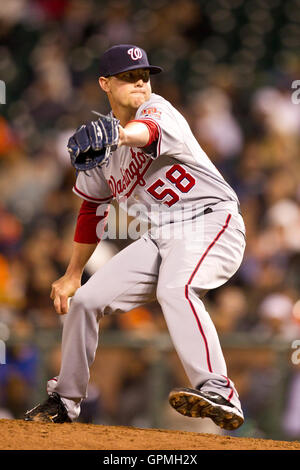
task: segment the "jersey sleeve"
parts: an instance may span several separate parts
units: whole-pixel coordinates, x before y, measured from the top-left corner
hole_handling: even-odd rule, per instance
[[[183,132],[177,120],[177,117],[167,102],[151,99],[142,105],[138,110],[135,119],[140,120],[153,122],[157,125],[158,131],[158,138],[156,142],[151,144],[149,147],[142,149],[153,158],[156,158],[161,155],[175,156],[182,154],[184,142]]]
[[[102,209],[102,213],[98,214],[98,210],[99,206],[97,203],[93,203],[83,200],[77,219],[77,222],[74,237],[74,241],[78,243],[90,244],[94,244],[98,243],[101,239],[104,232],[109,210],[109,205],[106,211]]]
[[[103,204],[111,202],[113,198],[111,191],[106,181],[100,168],[96,168],[87,172],[82,171],[78,172],[77,176],[76,181],[73,187],[73,192],[80,197],[85,200],[91,202],[99,204]]]

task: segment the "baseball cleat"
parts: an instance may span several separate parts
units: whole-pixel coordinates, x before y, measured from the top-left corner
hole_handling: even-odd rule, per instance
[[[50,396],[43,404],[39,404],[35,407],[25,413],[24,421],[30,421],[46,423],[59,423],[72,422],[68,415],[66,408],[60,397],[58,393],[54,392]]]
[[[215,424],[226,430],[234,430],[238,428],[243,424],[244,420],[243,414],[233,405],[219,394],[212,392],[201,391],[189,388],[176,388],[169,393],[169,403],[176,411],[187,417],[195,417],[208,418],[212,419]]]

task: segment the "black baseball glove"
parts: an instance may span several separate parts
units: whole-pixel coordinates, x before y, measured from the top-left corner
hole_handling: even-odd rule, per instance
[[[71,160],[72,165],[78,170],[81,171],[91,170],[100,164],[104,160],[107,151],[113,151],[117,149],[119,138],[119,120],[109,115],[106,116],[96,113],[100,116],[97,121],[92,121],[85,125],[83,125],[77,129],[73,136],[69,139],[67,147]]]

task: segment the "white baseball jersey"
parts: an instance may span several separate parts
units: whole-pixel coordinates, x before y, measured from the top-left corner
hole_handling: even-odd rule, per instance
[[[99,167],[87,172],[79,172],[73,191],[82,198],[99,204],[108,203],[115,199],[122,204],[125,200],[127,211],[134,205],[142,205],[149,218],[155,207],[163,214],[180,214],[181,220],[188,220],[197,211],[202,211],[204,207],[223,201],[234,201],[238,203],[237,195],[225,180],[195,139],[186,120],[167,100],[156,94],[151,94],[151,99],[142,104],[137,111],[135,119],[155,121],[159,130],[159,137],[157,142],[147,148],[139,148],[123,146],[114,151]],[[170,219],[159,218],[161,224]]]

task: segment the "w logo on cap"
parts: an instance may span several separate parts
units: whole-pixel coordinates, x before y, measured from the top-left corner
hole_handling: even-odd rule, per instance
[[[141,59],[143,55],[141,50],[139,48],[135,47],[136,48],[131,48],[126,52],[131,56],[132,60],[136,60]]]

